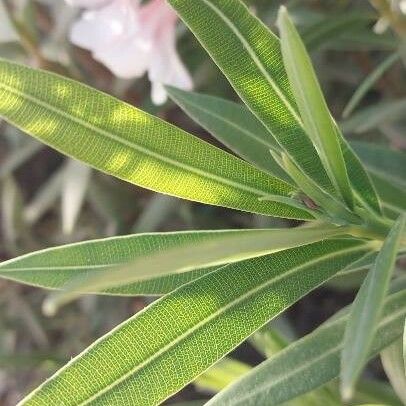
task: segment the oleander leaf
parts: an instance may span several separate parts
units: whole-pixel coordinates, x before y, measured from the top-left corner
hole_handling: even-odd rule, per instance
[[[401,151],[392,149],[386,146],[368,142],[352,141],[351,145],[363,162],[368,171],[373,174],[390,182],[390,183],[400,187],[406,188],[406,153]]]
[[[184,91],[173,87],[168,87],[167,90],[171,98],[192,118],[221,142],[241,157],[261,169],[266,171],[275,176],[288,182],[291,181],[288,175],[281,169],[279,165],[272,157],[269,152],[270,149],[280,149],[280,147],[260,121],[244,106],[221,98],[197,93]]]
[[[306,175],[312,179],[327,193],[334,193],[332,185],[316,151],[305,131],[294,100],[283,64],[279,39],[258,19],[250,13],[245,5],[239,0],[195,0],[191,9],[189,0],[168,0],[217,64],[246,105],[270,132],[269,137],[273,138],[271,142],[277,142]],[[376,212],[380,213],[379,199],[371,182],[362,165],[339,131],[337,132],[351,184],[360,199]],[[226,34],[228,41],[223,41]]]
[[[338,193],[351,209],[354,205],[353,196],[343,155],[341,150],[339,138],[336,131],[336,124],[329,110],[306,48],[289,16],[287,8],[281,5],[278,16],[278,26],[280,31],[282,56],[289,80],[306,132],[316,147],[324,167]]]
[[[55,404],[74,405],[91,404],[104,405],[141,404],[146,406],[158,404],[190,382],[247,338],[250,334],[310,291],[330,278],[338,271],[370,250],[370,244],[358,240],[340,239],[320,242],[225,266],[181,287],[160,299],[114,329],[72,360],[52,377],[23,400],[20,405],[44,405]]]
[[[130,263],[131,277],[138,277],[138,281],[106,289],[102,292],[85,288],[88,293],[96,292],[114,295],[160,295],[171,291],[183,284],[195,279],[212,270],[208,263],[215,261],[217,266],[230,262],[268,253],[275,250],[279,250],[320,240],[344,231],[339,228],[332,227],[328,228],[318,228],[308,232],[306,228],[301,229],[267,230],[232,230],[155,233],[113,237],[70,244],[34,252],[0,263],[0,277],[35,286],[50,289],[62,289],[76,281],[88,280],[89,275],[96,276],[101,273],[114,276],[114,272]],[[183,272],[177,274],[175,264],[166,263],[158,268],[158,274],[153,274],[151,269],[146,269],[139,261],[145,261],[152,256],[165,256],[166,262],[175,249],[187,250],[194,249],[199,257],[188,254],[180,259],[182,259]],[[200,254],[201,249],[207,250],[204,255]],[[185,267],[186,263],[189,271]]]
[[[252,369],[252,367],[247,364],[229,357],[225,357],[211,367],[201,375],[194,381],[194,385],[200,390],[216,393],[220,391],[237,379]]]
[[[153,190],[191,200],[269,215],[306,219],[313,217],[305,211],[282,203],[257,200],[265,194],[273,194],[287,197],[292,190],[291,186],[253,167],[247,163],[163,121],[114,98],[82,84],[48,72],[36,70],[0,59],[0,116],[45,143],[67,155],[82,161],[102,171],[140,186]]]
[[[340,368],[340,353],[343,343],[343,338],[346,324],[348,320],[348,309],[335,316],[323,324],[312,333],[295,342],[271,358],[265,361],[242,378],[214,397],[207,405],[233,406],[238,405],[251,406],[265,404],[271,406],[286,402],[323,385],[328,382],[338,377]],[[403,321],[406,315],[406,291],[402,290],[387,297],[377,331],[369,357],[373,357],[402,334]]]
[[[333,193],[334,189],[314,147],[302,126],[302,121],[299,115],[283,64],[279,40],[260,20],[250,13],[247,7],[239,0],[196,0],[191,8],[189,0],[169,0],[169,2],[188,26],[222,71],[246,105],[271,133],[277,142],[304,172],[324,189]],[[223,41],[226,35],[228,41]]]
[[[200,390],[206,392],[217,393],[219,392],[254,368],[247,364],[228,357],[225,357],[207,370],[194,381],[194,385]],[[340,406],[341,404],[336,395],[332,393],[328,388],[318,388],[318,389],[288,402],[283,404],[286,406]]]
[[[406,188],[398,186],[394,183],[388,181],[388,177],[382,177],[378,175],[371,173],[371,178],[381,198],[383,207],[386,215],[395,220],[399,217],[400,214],[406,212]]]
[[[355,384],[360,375],[368,357],[376,332],[385,297],[387,293],[397,254],[404,231],[406,216],[401,216],[392,228],[387,237],[375,261],[374,265],[365,279],[351,307],[350,313],[345,332],[341,358],[340,389],[343,398],[347,400],[351,398]]]
[[[63,291],[52,294],[45,303],[46,308],[52,313],[61,305],[70,301],[87,292],[94,292],[150,280],[151,278],[163,277],[167,278],[171,275],[210,266],[218,266],[251,258],[265,255],[269,253],[307,244],[347,233],[348,227],[320,226],[316,228],[308,227],[284,229],[220,231],[203,234],[204,239],[200,241],[193,241],[190,237],[190,233],[186,234],[183,240],[163,250],[159,242],[163,238],[157,239],[154,235],[151,239],[156,241],[156,248],[147,253],[139,252],[133,261],[116,268],[88,272],[72,279],[70,283],[62,287]],[[202,232],[196,232],[193,236],[201,236]]]

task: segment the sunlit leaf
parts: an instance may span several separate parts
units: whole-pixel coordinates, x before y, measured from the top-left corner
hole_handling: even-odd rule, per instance
[[[191,117],[215,137],[241,157],[260,168],[280,178],[289,182],[289,177],[272,158],[269,152],[270,149],[280,149],[280,147],[263,125],[245,106],[216,97],[181,90],[173,88],[168,88],[168,92],[171,98]]]
[[[203,240],[194,242],[188,233],[182,240],[164,250],[158,243],[157,249],[146,254],[141,251],[133,261],[120,267],[84,273],[63,287],[63,291],[52,294],[46,302],[44,307],[52,313],[61,305],[78,297],[82,293],[99,291],[148,280],[158,277],[167,277],[174,274],[210,266],[217,266],[259,256],[321,240],[347,232],[348,228],[344,227],[325,227],[314,228],[306,227],[298,229],[284,229],[229,231],[222,231],[203,233],[196,232],[194,236]]]
[[[250,373],[213,398],[207,405],[231,406],[238,405],[251,406],[265,404],[270,406],[280,404],[312,390],[338,377],[340,368],[340,355],[346,323],[348,319],[348,310],[324,323],[312,333],[297,341],[257,367]],[[379,326],[369,356],[373,356],[401,335],[403,325],[402,323],[406,315],[406,291],[403,291],[390,295],[386,300]]]
[[[240,377],[251,370],[251,366],[240,361],[227,357],[226,357],[211,367],[196,379],[194,383],[196,387],[200,390],[216,393],[220,391]]]
[[[273,138],[298,166],[327,193],[333,193],[333,187],[316,151],[305,132],[289,84],[283,64],[279,40],[259,19],[252,15],[240,0],[195,0],[191,9],[189,0],[169,0],[169,1],[223,72],[246,105],[269,131]],[[359,161],[338,130],[337,132],[351,184],[357,193],[358,198],[364,200],[367,206],[380,213],[378,197],[365,171]],[[227,35],[227,41],[223,40]]]
[[[303,123],[304,128],[316,147],[326,170],[332,182],[349,207],[353,207],[354,203],[346,168],[339,141],[336,131],[336,125],[329,111],[320,86],[313,68],[311,60],[301,39],[287,12],[286,8],[281,6],[278,16],[278,26],[280,31],[282,56],[292,90],[296,100]]]
[[[24,405],[74,404],[91,403],[99,405],[126,404],[157,404],[190,382],[229,352],[256,330],[311,290],[330,278],[338,271],[369,251],[369,244],[348,239],[321,242],[225,266],[179,288],[151,305],[113,330],[79,355],[20,403]]]
[[[281,203],[257,200],[266,193],[287,196],[293,190],[291,186],[259,170],[239,159],[163,121],[114,98],[79,83],[59,76],[1,60],[0,65],[0,115],[23,130],[65,154],[82,161],[100,170],[140,186],[187,199],[264,214],[304,219],[313,217],[304,211]]]
[[[314,147],[305,132],[292,94],[290,90],[288,79],[283,66],[279,40],[260,20],[250,13],[247,7],[240,0],[196,0],[191,8],[189,0],[168,0],[208,52],[212,58],[223,72],[243,101],[260,120],[290,157],[308,176],[316,181],[320,186],[328,191],[332,191],[333,187]],[[226,35],[228,41],[223,41]]]

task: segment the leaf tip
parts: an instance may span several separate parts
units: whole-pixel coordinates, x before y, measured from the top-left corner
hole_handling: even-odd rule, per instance
[[[352,399],[354,390],[352,386],[353,385],[343,384],[342,383],[340,390],[341,395],[343,402],[348,402]]]

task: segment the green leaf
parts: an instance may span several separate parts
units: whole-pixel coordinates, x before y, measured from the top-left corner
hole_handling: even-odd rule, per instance
[[[206,371],[195,380],[194,385],[200,390],[216,393],[220,391],[237,379],[246,373],[250,371],[252,367],[240,361],[227,357],[221,360]]]
[[[220,98],[196,93],[183,91],[175,88],[169,87],[167,90],[171,98],[191,117],[216,138],[241,157],[259,168],[264,170],[275,176],[288,182],[291,181],[289,177],[280,167],[269,154],[269,149],[280,149],[280,147],[260,121],[247,109],[243,106]]]
[[[396,52],[391,54],[387,57],[367,76],[354,93],[348,102],[343,111],[343,117],[346,118],[351,114],[358,105],[362,99],[366,94],[375,84],[382,76],[400,57],[400,53]]]
[[[284,6],[281,6],[278,16],[278,22],[281,38],[281,47],[284,64],[306,132],[317,149],[325,169],[336,189],[351,209],[354,205],[352,192],[339,140],[336,133],[336,125],[328,108],[308,54],[304,45]]]
[[[241,362],[228,357],[226,357],[211,367],[196,379],[194,383],[198,390],[215,393],[219,392],[253,369],[247,364]],[[334,394],[330,393],[329,388],[320,388],[318,389],[284,404],[284,406],[338,406],[341,404]]]
[[[292,190],[291,186],[262,172],[233,156],[163,121],[114,98],[81,84],[54,74],[36,70],[0,59],[0,116],[43,142],[64,153],[109,174],[146,188],[191,200],[269,215],[307,219],[312,217],[307,212],[281,203],[257,200],[265,194],[287,196]]]
[[[381,353],[381,359],[383,367],[388,378],[392,386],[403,403],[406,404],[406,371],[405,366],[403,360],[403,340],[401,336],[400,338],[393,343],[389,346],[384,349]]]
[[[401,216],[392,228],[382,247],[376,259],[373,267],[369,272],[363,283],[351,308],[350,314],[345,333],[341,361],[341,371],[340,375],[341,381],[341,393],[343,398],[347,400],[351,398],[355,384],[367,360],[374,338],[385,298],[389,285],[401,239],[405,224],[406,217]]]
[[[59,306],[70,301],[87,292],[93,292],[149,280],[158,277],[167,277],[174,274],[210,266],[217,266],[259,256],[325,239],[329,237],[345,234],[348,228],[343,227],[320,226],[316,228],[307,227],[288,229],[253,230],[220,232],[213,232],[202,241],[183,241],[174,246],[164,249],[159,245],[155,251],[144,254],[140,253],[136,259],[129,263],[111,270],[87,272],[79,277],[72,280],[70,284],[64,286],[62,292],[56,292],[48,298],[44,305],[47,312],[54,313]]]
[[[351,239],[325,241],[225,266],[181,287],[157,301],[104,336],[70,362],[24,400],[20,405],[48,405],[52,404],[79,405],[84,404],[113,405],[131,404],[136,405],[155,405],[183,387],[237,346],[253,332],[307,293],[331,277],[338,271],[366,253],[370,249],[369,244]]]
[[[351,145],[359,156],[370,173],[380,177],[385,180],[400,187],[406,188],[406,154],[401,151],[391,149],[383,145],[380,145],[368,142],[352,141]]]
[[[340,140],[341,149],[343,153],[351,184],[357,203],[361,203],[361,205],[375,212],[376,214],[381,215],[382,213],[379,199],[373,183],[368,173],[348,142],[344,137],[337,126],[337,134]]]
[[[303,171],[326,191],[333,192],[334,189],[315,149],[303,128],[283,65],[279,40],[260,20],[250,13],[247,7],[239,0],[195,0],[191,8],[189,0],[169,0],[169,2],[188,26],[222,71],[243,101],[271,133],[277,142]]]
[[[263,363],[208,402],[208,406],[220,405],[225,406],[239,405],[250,406],[265,404],[269,406],[280,404],[312,390],[338,377],[340,366],[340,351],[343,344],[343,337],[346,323],[348,319],[348,311],[343,311],[322,325],[312,333],[297,341],[268,360]],[[391,295],[385,300],[385,305],[372,348],[369,353],[370,357],[375,356],[381,350],[401,335],[403,321],[406,315],[406,291],[402,291]]]
[[[357,386],[357,389],[354,395],[353,403],[355,404],[363,402],[378,402],[389,406],[405,406],[398,398],[389,384],[385,382],[376,380],[361,380]]]
[[[360,223],[360,219],[345,206],[343,202],[328,194],[316,184],[313,180],[308,177],[291,161],[287,155],[282,154],[282,161],[286,170],[295,182],[301,186],[302,191],[323,209],[331,216],[331,221],[346,221],[350,223]]]
[[[279,39],[259,20],[249,12],[245,5],[240,0],[195,0],[191,9],[189,0],[169,0],[169,1],[223,72],[246,105],[270,132],[269,137],[273,136],[271,143],[277,142],[306,175],[313,180],[327,193],[333,193],[333,187],[315,149],[307,136],[297,110],[286,73],[283,65]],[[374,211],[380,213],[379,201],[371,182],[356,156],[338,131],[338,136],[352,186]],[[223,40],[227,35],[227,41]]]
[[[393,183],[388,182],[388,177],[384,178],[377,175],[372,174],[371,176],[372,180],[375,185],[382,200],[382,204],[386,214],[392,218],[396,219],[401,214],[406,211],[406,188],[397,186]]]

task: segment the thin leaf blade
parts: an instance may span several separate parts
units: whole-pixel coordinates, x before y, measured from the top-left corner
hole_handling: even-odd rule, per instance
[[[382,308],[385,296],[387,292],[389,285],[406,220],[405,216],[401,216],[392,228],[385,241],[380,252],[377,257],[374,266],[369,272],[360,289],[352,306],[351,311],[344,338],[344,344],[342,352],[341,365],[341,393],[344,399],[351,399],[354,386],[363,368],[368,356]]]
[[[329,320],[310,334],[297,341],[257,367],[250,373],[239,380],[208,402],[209,406],[235,406],[239,405],[250,406],[265,404],[272,406],[288,401],[323,385],[339,376],[340,368],[340,351],[342,347],[345,328],[348,318],[348,309]],[[374,357],[381,350],[401,335],[402,321],[406,314],[406,291],[402,291],[391,295],[386,299],[378,331],[369,356]]]
[[[45,405],[62,403],[68,405],[95,404],[99,405],[132,404],[155,405],[180,389],[229,352],[254,331],[294,302],[370,249],[368,245],[360,241],[344,239],[317,243],[226,266],[180,288],[154,303],[145,310],[126,321],[75,358],[23,401],[21,405]],[[70,390],[73,383],[75,390]]]
[[[305,47],[298,33],[289,16],[286,8],[281,6],[278,16],[278,24],[281,36],[281,47],[284,63],[293,92],[307,133],[317,147],[324,166],[332,182],[349,207],[353,209],[354,203],[346,168],[338,137],[336,135],[336,125],[329,111],[310,59]]]
[[[318,241],[341,234],[345,234],[348,228],[342,227],[305,227],[298,229],[252,230],[212,233],[205,241],[181,243],[166,250],[159,249],[146,255],[140,255],[132,262],[111,270],[88,272],[81,277],[72,280],[70,284],[65,286],[63,291],[52,294],[46,301],[44,305],[47,312],[53,314],[59,306],[76,298],[87,291],[97,292],[98,291],[149,280],[150,278],[164,277],[210,266],[219,266],[224,264],[265,255],[274,252],[297,246],[307,245],[311,242]]]
[[[222,71],[241,98],[251,111],[265,125],[277,142],[304,172],[327,191],[333,191],[333,187],[314,147],[304,131],[282,62],[282,57],[278,38],[258,19],[250,13],[247,7],[240,0],[196,0],[191,8],[189,0],[168,0]],[[224,42],[224,35],[228,37]]]
[[[195,0],[191,9],[189,0],[168,0],[192,31],[225,75],[246,105],[269,131],[273,141],[278,143],[298,166],[326,192],[334,194],[334,189],[316,151],[304,130],[289,84],[288,78],[283,65],[279,39],[258,19],[250,13],[245,5],[240,0]],[[338,134],[341,147],[352,186],[376,212],[380,213],[379,201],[374,188],[365,170],[342,136]],[[226,32],[228,41],[222,40]]]
[[[191,200],[269,215],[278,215],[296,218],[312,218],[308,213],[281,203],[259,201],[258,197],[268,193],[286,196],[293,190],[288,184],[270,176],[233,156],[163,121],[114,98],[79,83],[54,74],[36,70],[0,59],[0,115],[23,130],[63,153],[119,178],[149,189]]]
[[[180,89],[169,87],[167,90],[171,98],[191,117],[215,137],[232,150],[247,161],[281,179],[289,182],[290,178],[271,157],[268,150],[281,148],[258,119],[245,107],[236,103],[216,97],[192,92],[187,92]]]

